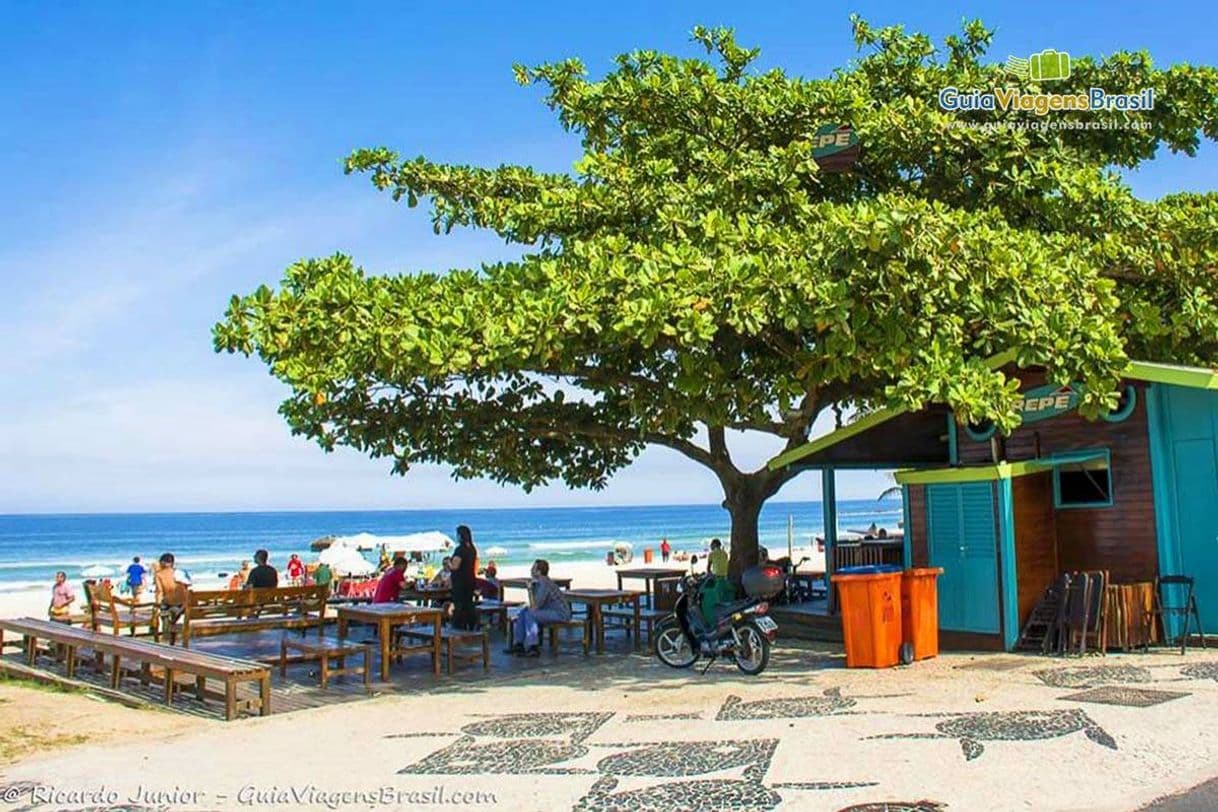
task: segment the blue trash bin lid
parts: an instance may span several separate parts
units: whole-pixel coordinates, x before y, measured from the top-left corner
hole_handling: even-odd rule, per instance
[[[889,574],[902,572],[902,567],[895,565],[860,565],[845,567],[835,570],[835,574]]]

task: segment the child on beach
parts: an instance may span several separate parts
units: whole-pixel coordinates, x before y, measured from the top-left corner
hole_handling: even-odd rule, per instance
[[[142,565],[139,556],[135,556],[131,565],[128,566],[126,572],[126,583],[132,595],[133,599],[138,602],[143,590],[146,571]]]

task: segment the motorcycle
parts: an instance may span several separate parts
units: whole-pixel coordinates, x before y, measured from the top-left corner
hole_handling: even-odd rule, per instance
[[[678,585],[678,596],[672,613],[658,624],[656,638],[656,654],[660,661],[673,668],[690,668],[703,657],[709,658],[702,674],[721,656],[731,657],[742,672],[751,675],[761,674],[768,664],[772,644],[777,635],[778,625],[768,616],[769,604],[765,597],[752,595],[715,606],[713,622],[708,623],[702,612],[702,601],[707,592],[718,589],[717,578],[709,575],[685,575]],[[781,582],[781,571],[776,567],[762,567],[766,572],[761,576],[769,582]]]

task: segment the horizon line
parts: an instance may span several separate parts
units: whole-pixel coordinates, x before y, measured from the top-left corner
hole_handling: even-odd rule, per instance
[[[485,507],[466,506],[425,508],[421,507],[389,508],[294,508],[270,509],[179,510],[95,511],[36,511],[0,513],[0,518],[45,517],[145,516],[178,515],[250,515],[324,513],[409,513],[432,512],[546,510],[677,508],[686,507],[722,507],[720,503],[692,502],[688,503],[649,503],[594,505],[589,504],[571,505],[509,506]],[[765,505],[824,504],[822,499],[768,500]],[[900,499],[892,498],[881,500],[868,497],[860,499],[838,499],[837,503],[848,502],[873,501],[878,505],[887,502],[900,503]]]

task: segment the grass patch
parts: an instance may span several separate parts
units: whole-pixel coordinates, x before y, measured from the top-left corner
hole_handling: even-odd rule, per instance
[[[19,676],[4,672],[0,672],[0,687],[12,686],[26,689],[58,694],[77,693],[75,688],[55,682],[47,682]],[[1,698],[0,701],[10,701]]]
[[[90,737],[84,734],[49,734],[45,731],[22,725],[20,726],[11,726],[0,729],[0,761],[14,761],[37,752],[85,743]]]

